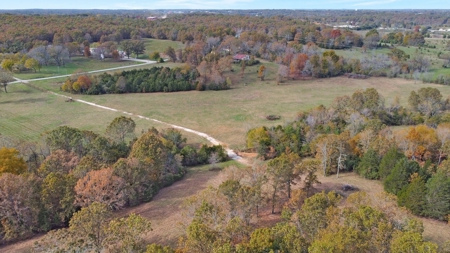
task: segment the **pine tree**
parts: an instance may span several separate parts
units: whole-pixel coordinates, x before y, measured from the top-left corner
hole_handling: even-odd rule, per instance
[[[426,185],[427,189],[426,196],[426,202],[427,204],[425,214],[428,216],[442,220],[447,218],[450,211],[450,177],[444,171],[439,171],[431,177],[428,181]]]
[[[363,176],[364,178],[371,179],[378,179],[379,177],[379,168],[380,160],[378,155],[376,151],[372,149],[369,149],[363,156],[360,163],[359,164],[356,169],[359,175]]]
[[[398,204],[407,208],[414,214],[418,215],[422,215],[424,211],[426,205],[425,198],[426,190],[426,186],[424,181],[417,173],[411,174],[411,180],[410,184],[406,186],[399,192],[398,197]]]
[[[404,157],[405,156],[401,153],[400,153],[397,147],[393,147],[389,149],[389,150],[383,157],[380,163],[379,168],[379,178],[382,180],[386,179],[386,178],[390,173],[396,164],[400,159]]]

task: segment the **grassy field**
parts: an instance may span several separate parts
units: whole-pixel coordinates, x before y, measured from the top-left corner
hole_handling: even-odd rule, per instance
[[[207,133],[229,145],[233,148],[244,148],[246,132],[251,128],[263,125],[275,125],[294,120],[299,111],[312,108],[321,104],[328,105],[333,101],[336,96],[350,95],[357,89],[376,88],[384,97],[388,105],[396,96],[400,96],[400,102],[406,106],[410,91],[430,86],[438,88],[445,98],[450,95],[450,87],[411,81],[402,79],[370,78],[365,80],[349,79],[342,77],[324,79],[297,81],[286,81],[280,85],[276,85],[275,76],[277,65],[272,63],[264,63],[268,69],[268,74],[265,81],[259,81],[256,71],[259,66],[247,67],[245,76],[241,78],[237,70],[233,74],[234,84],[231,90],[219,91],[196,91],[169,93],[128,94],[116,95],[106,95],[98,96],[76,95],[71,96],[92,102],[171,123]],[[58,91],[61,83],[56,80],[35,82],[35,84],[48,89]],[[278,115],[282,118],[277,121],[268,121],[264,117],[271,114]],[[89,107],[86,105],[79,105],[83,107]]]
[[[184,49],[185,45],[179,41],[163,40],[148,39],[144,39],[145,49],[146,47],[145,55],[144,53],[141,57],[140,55],[139,58],[144,59],[148,59],[150,54],[151,55],[153,52],[157,52],[161,53],[163,52],[170,46],[176,50],[180,49]]]
[[[102,61],[95,59],[91,58],[79,57],[73,57],[71,62],[62,67],[52,66],[43,66],[40,71],[36,72],[32,71],[19,73],[14,73],[14,76],[20,79],[24,79],[26,80],[30,79],[47,77],[63,75],[71,74],[78,70],[85,71],[90,71],[110,68],[126,66],[131,65],[142,64],[141,62],[127,61],[117,61],[109,58]]]
[[[66,99],[49,93],[39,91],[24,84],[13,84],[8,87],[9,93],[1,93],[0,98],[0,134],[6,136],[18,139],[30,141],[35,141],[39,140],[41,134],[57,127],[65,125],[78,128],[84,130],[89,130],[100,134],[104,133],[107,126],[114,118],[125,115],[121,113],[110,111],[90,106],[76,102],[65,102]],[[166,125],[134,117],[133,119],[136,123],[136,129],[135,134],[138,136],[144,131],[152,127],[159,129],[166,129]],[[189,133],[184,133],[192,143],[206,143],[205,139]]]

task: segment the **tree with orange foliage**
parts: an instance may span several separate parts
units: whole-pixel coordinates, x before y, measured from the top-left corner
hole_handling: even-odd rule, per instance
[[[422,161],[427,161],[425,160],[431,159],[436,152],[439,146],[439,142],[438,137],[435,130],[425,125],[417,125],[419,126],[409,128],[406,138],[409,142],[409,148],[406,155],[410,157],[414,160],[418,159]]]
[[[82,91],[83,92],[87,90],[91,87],[92,83],[91,79],[87,76],[86,75],[82,75],[78,77],[77,81]]]
[[[290,65],[290,76],[295,79],[296,78],[298,78],[302,76],[302,72],[308,59],[309,59],[308,55],[304,54],[299,54],[297,55],[296,55]]]
[[[91,56],[90,47],[89,46],[85,46],[84,49],[84,56],[86,57],[90,57]]]
[[[75,202],[77,206],[86,207],[95,202],[106,204],[111,210],[118,210],[125,206],[126,200],[124,191],[125,185],[125,181],[120,177],[113,175],[113,170],[110,168],[106,168],[100,170],[88,172],[85,177],[81,178],[75,186],[76,198]]]

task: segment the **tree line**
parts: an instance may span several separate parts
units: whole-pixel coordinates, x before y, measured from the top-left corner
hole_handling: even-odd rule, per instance
[[[188,65],[171,69],[167,67],[153,67],[150,69],[145,69],[125,71],[112,74],[104,73],[100,75],[90,76],[82,73],[74,74],[67,79],[61,87],[61,90],[66,92],[87,94],[92,95],[106,94],[129,93],[169,92],[196,90],[202,90],[206,89],[213,90],[229,89],[226,79],[217,80],[217,83],[210,81],[206,82],[203,75],[201,75],[196,68],[192,68]],[[200,78],[203,81],[200,83]]]
[[[202,145],[200,148],[186,144],[186,140],[178,130],[170,129],[159,131],[153,128],[145,132],[138,138],[134,137],[135,124],[132,119],[123,116],[113,120],[107,128],[104,136],[88,131],[84,131],[66,126],[59,127],[43,134],[43,143],[8,143],[4,139],[2,146],[9,146],[0,149],[0,216],[2,221],[0,225],[0,243],[4,243],[24,239],[35,234],[70,225],[69,233],[76,215],[90,209],[92,205],[101,204],[100,208],[112,211],[150,201],[160,188],[165,187],[182,178],[186,172],[186,166],[226,161],[228,157],[223,147]],[[125,223],[132,220],[123,220],[119,222]],[[96,244],[91,246],[100,247]]]

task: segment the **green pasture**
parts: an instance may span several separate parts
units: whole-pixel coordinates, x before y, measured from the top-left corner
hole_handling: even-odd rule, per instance
[[[8,86],[8,93],[0,93],[0,135],[22,140],[33,141],[38,141],[42,133],[56,128],[56,127],[65,125],[85,130],[89,130],[100,134],[104,133],[107,126],[114,118],[126,115],[122,113],[102,109],[77,102],[66,102],[66,99],[49,93],[40,91],[24,84],[12,84]],[[135,134],[138,136],[144,131],[152,127],[159,129],[164,129],[169,126],[162,124],[132,116],[136,124]],[[188,138],[191,143],[205,143],[206,141],[202,138],[189,133],[184,133]]]
[[[73,97],[156,119],[207,133],[215,138],[228,144],[233,148],[244,148],[246,132],[252,128],[264,125],[271,126],[282,124],[294,120],[298,112],[312,108],[321,104],[328,105],[338,96],[350,95],[357,89],[375,88],[384,96],[387,104],[391,103],[396,96],[400,97],[401,104],[406,105],[410,91],[430,86],[439,88],[445,97],[450,96],[450,87],[411,81],[403,79],[371,78],[364,80],[351,79],[340,77],[325,79],[286,81],[279,85],[275,82],[276,64],[270,63],[264,63],[267,67],[268,73],[264,82],[258,79],[256,71],[258,66],[248,67],[243,78],[235,65],[235,71],[226,74],[232,76],[235,83],[231,89],[223,91],[191,91],[187,92],[132,94],[92,96],[82,95],[72,95]],[[275,121],[266,120],[266,115],[279,115],[282,119]],[[58,83],[47,82],[46,87],[60,87]]]
[[[139,58],[144,59],[148,59],[149,57],[153,52],[157,52],[161,53],[163,52],[170,46],[176,50],[180,49],[184,49],[185,45],[182,43],[178,41],[164,40],[148,39],[144,39],[144,42],[146,50],[144,54],[141,56],[139,56]]]
[[[127,66],[131,65],[142,64],[141,62],[129,61],[123,60],[119,61],[108,58],[103,61],[96,59],[92,58],[80,57],[72,57],[71,62],[63,66],[59,67],[55,66],[43,66],[40,71],[34,72],[35,71],[30,71],[18,73],[14,73],[14,76],[20,79],[28,80],[29,79],[41,78],[55,76],[64,75],[68,75],[73,73],[78,70],[85,71],[90,71],[104,69],[119,67]]]

